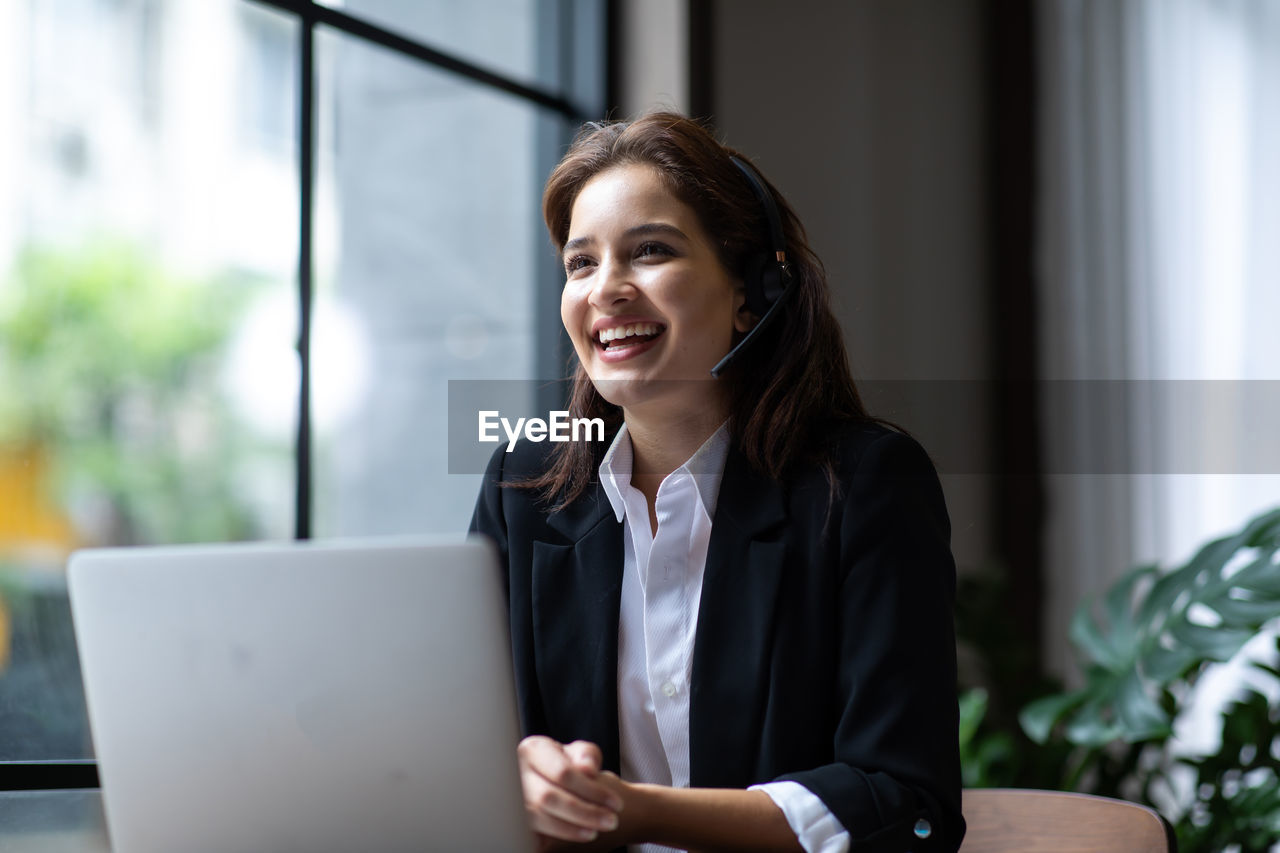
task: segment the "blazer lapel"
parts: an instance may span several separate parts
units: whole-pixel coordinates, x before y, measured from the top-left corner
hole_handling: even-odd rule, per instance
[[[786,520],[786,503],[781,485],[754,472],[741,454],[732,450],[726,463],[708,549],[694,650],[690,720],[690,750],[691,784],[695,786],[734,786],[754,769],[768,686],[768,670],[778,587],[786,559],[786,541],[764,541],[762,534]]]
[[[617,772],[620,766],[617,700],[618,627],[623,564],[622,526],[616,519],[602,489],[597,485],[571,506],[549,517],[548,524],[572,544],[533,543],[533,628],[538,682],[546,688],[554,686],[555,695],[543,695],[550,735],[565,739],[585,739],[597,743],[602,750],[604,767]]]

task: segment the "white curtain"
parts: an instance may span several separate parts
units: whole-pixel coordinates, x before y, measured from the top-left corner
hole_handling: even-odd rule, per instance
[[[1252,514],[1280,503],[1280,248],[1280,3],[1275,0],[1042,0],[1039,8],[1041,141],[1039,223],[1040,310],[1045,446],[1055,470],[1048,478],[1046,647],[1052,669],[1070,678],[1072,657],[1066,638],[1069,619],[1081,597],[1097,594],[1130,566],[1143,562],[1181,563],[1206,539],[1238,527]]]

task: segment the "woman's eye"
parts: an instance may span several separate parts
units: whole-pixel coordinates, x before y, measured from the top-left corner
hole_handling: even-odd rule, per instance
[[[587,256],[577,255],[566,259],[564,263],[566,274],[570,274],[589,265],[590,260]]]
[[[636,256],[640,258],[648,258],[655,257],[670,256],[674,254],[670,247],[662,243],[650,242],[646,242],[637,247]]]

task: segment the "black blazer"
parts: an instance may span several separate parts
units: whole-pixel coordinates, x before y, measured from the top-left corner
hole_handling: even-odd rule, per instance
[[[953,602],[956,571],[949,547],[950,524],[933,465],[915,440],[877,425],[855,425],[836,436],[839,494],[833,505],[825,472],[815,467],[778,482],[757,474],[736,449],[729,452],[713,521],[695,637],[690,703],[691,786],[737,788],[778,779],[796,780],[816,794],[850,832],[855,850],[955,851],[964,833],[960,802]],[[510,455],[501,447],[490,460],[471,526],[496,541],[506,573],[515,675],[523,728],[565,742],[581,738],[600,745],[607,769],[618,771],[617,648],[624,531],[598,482],[564,510],[549,515],[530,490],[498,486],[534,476],[544,468],[548,445],[523,442]]]

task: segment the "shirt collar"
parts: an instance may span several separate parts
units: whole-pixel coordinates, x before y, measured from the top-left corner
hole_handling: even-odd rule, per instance
[[[713,519],[730,443],[730,435],[727,420],[707,439],[681,467],[693,480],[708,517]],[[624,488],[630,485],[633,469],[633,449],[625,421],[601,462],[599,469],[600,481],[617,519],[620,523],[625,516]]]

